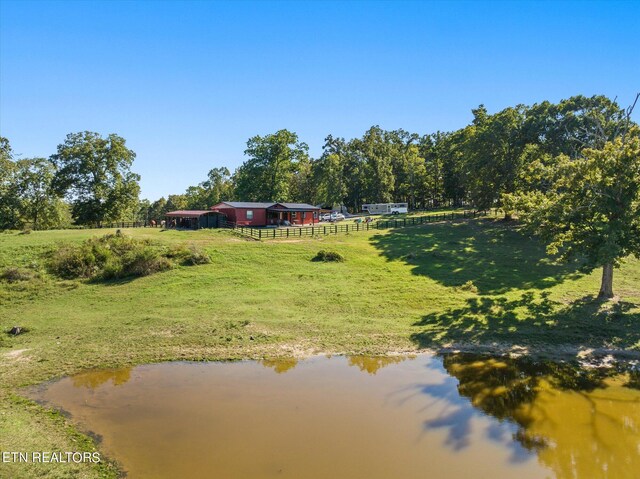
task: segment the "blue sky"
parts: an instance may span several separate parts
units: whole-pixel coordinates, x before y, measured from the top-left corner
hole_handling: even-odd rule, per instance
[[[491,112],[516,104],[559,100],[576,94],[617,96],[621,104],[628,104],[640,89],[640,1],[616,2],[292,2],[90,2],[0,1],[0,133],[10,139],[15,152],[27,156],[50,156],[67,133],[86,130],[120,134],[137,154],[134,170],[142,175],[142,196],[153,200],[204,180],[209,169],[222,165],[234,170],[242,161],[247,138],[285,128],[295,131],[317,157],[327,134],[354,138],[376,123],[386,129],[403,128],[420,134],[460,128],[471,120],[470,110],[483,102]]]

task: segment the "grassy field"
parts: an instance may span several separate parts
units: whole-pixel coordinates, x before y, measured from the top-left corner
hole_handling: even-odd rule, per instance
[[[93,450],[93,442],[76,432],[67,419],[20,398],[19,388],[90,368],[119,366],[178,359],[192,360],[296,356],[317,352],[375,354],[457,345],[492,349],[518,347],[525,351],[573,354],[579,349],[600,348],[640,351],[640,261],[630,257],[615,274],[614,289],[620,299],[603,304],[595,301],[600,272],[581,273],[576,265],[555,264],[536,241],[521,234],[513,223],[483,219],[297,240],[253,241],[227,231],[161,231],[157,229],[123,230],[125,234],[168,244],[196,243],[212,256],[212,264],[177,268],[143,278],[105,282],[56,279],[46,271],[46,256],[57,244],[80,241],[110,231],[80,230],[0,234],[0,271],[9,266],[27,267],[38,274],[28,281],[0,284],[0,450]],[[45,467],[0,465],[0,477],[111,477],[116,471],[110,465]],[[347,260],[343,263],[318,263],[310,261],[321,248],[340,252]],[[3,333],[15,325],[29,330],[15,337]]]

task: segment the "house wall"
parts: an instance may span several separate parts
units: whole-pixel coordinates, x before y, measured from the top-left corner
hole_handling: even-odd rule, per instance
[[[309,211],[305,212],[296,212],[296,218],[293,217],[293,212],[291,213],[292,217],[291,224],[298,225],[312,225],[318,223],[319,219],[317,213],[315,219],[313,216],[313,211]]]
[[[227,218],[227,221],[232,222],[239,226],[266,226],[266,208],[234,208],[230,206],[220,205],[212,208],[213,211],[219,211],[225,214]],[[247,211],[253,211],[253,219],[247,219]]]
[[[226,215],[227,221],[232,222],[239,226],[266,226],[268,222],[267,217],[267,212],[266,208],[236,208],[222,204],[212,207],[212,211],[218,211]],[[313,211],[301,212],[296,212],[296,218],[293,217],[293,213],[283,208],[276,208],[277,211],[281,211],[285,214],[285,218],[290,214],[292,224],[297,225],[311,225],[319,223],[319,211],[316,211],[316,217],[314,218]],[[247,219],[247,211],[253,211],[253,220]],[[277,223],[275,220],[273,224]]]
[[[244,226],[266,226],[266,208],[236,208],[236,224]],[[253,219],[247,219],[247,211],[253,211]]]
[[[212,211],[218,211],[224,214],[225,214],[227,221],[234,223],[236,223],[236,214],[235,209],[229,206],[223,205],[217,205],[211,208]]]

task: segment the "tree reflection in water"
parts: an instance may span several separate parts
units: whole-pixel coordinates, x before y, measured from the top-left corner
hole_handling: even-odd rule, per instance
[[[460,397],[456,398],[438,393],[438,385],[421,385],[420,390],[425,394],[448,401],[450,408],[439,418],[425,422],[426,429],[446,427],[450,429],[447,444],[457,449],[465,447],[470,433],[473,413],[458,401],[466,397],[475,408],[502,421],[508,421],[518,427],[513,438],[527,450],[536,452],[540,463],[554,471],[557,479],[604,478],[628,479],[640,477],[640,378],[639,372],[625,373],[611,369],[583,369],[567,364],[550,362],[536,363],[526,360],[486,358],[465,354],[453,354],[443,356],[443,367],[458,383],[457,389]],[[487,438],[503,442],[504,429],[496,427],[487,432]],[[520,459],[516,453],[512,459]]]
[[[354,366],[359,368],[363,372],[367,372],[368,374],[375,375],[379,369],[389,365],[399,363],[407,359],[414,359],[415,356],[373,356],[356,355],[347,357],[349,366]]]
[[[131,374],[131,367],[119,369],[90,371],[72,376],[71,377],[74,387],[85,387],[90,389],[94,389],[103,384],[111,380],[114,386],[118,386],[124,384],[130,380]]]
[[[264,359],[259,362],[263,365],[268,368],[272,368],[277,374],[284,373],[294,368],[297,364],[298,360],[294,358],[276,358],[274,359]]]

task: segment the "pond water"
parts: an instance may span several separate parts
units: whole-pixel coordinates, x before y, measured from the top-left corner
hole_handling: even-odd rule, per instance
[[[590,478],[640,478],[640,378],[636,375],[581,370],[551,363],[533,365],[528,362],[461,355],[438,357],[420,355],[413,357],[339,357],[227,363],[167,363],[110,371],[88,372],[47,385],[37,392],[37,399],[68,412],[81,428],[99,435],[103,453],[118,461],[130,478],[364,478],[448,478]]]

